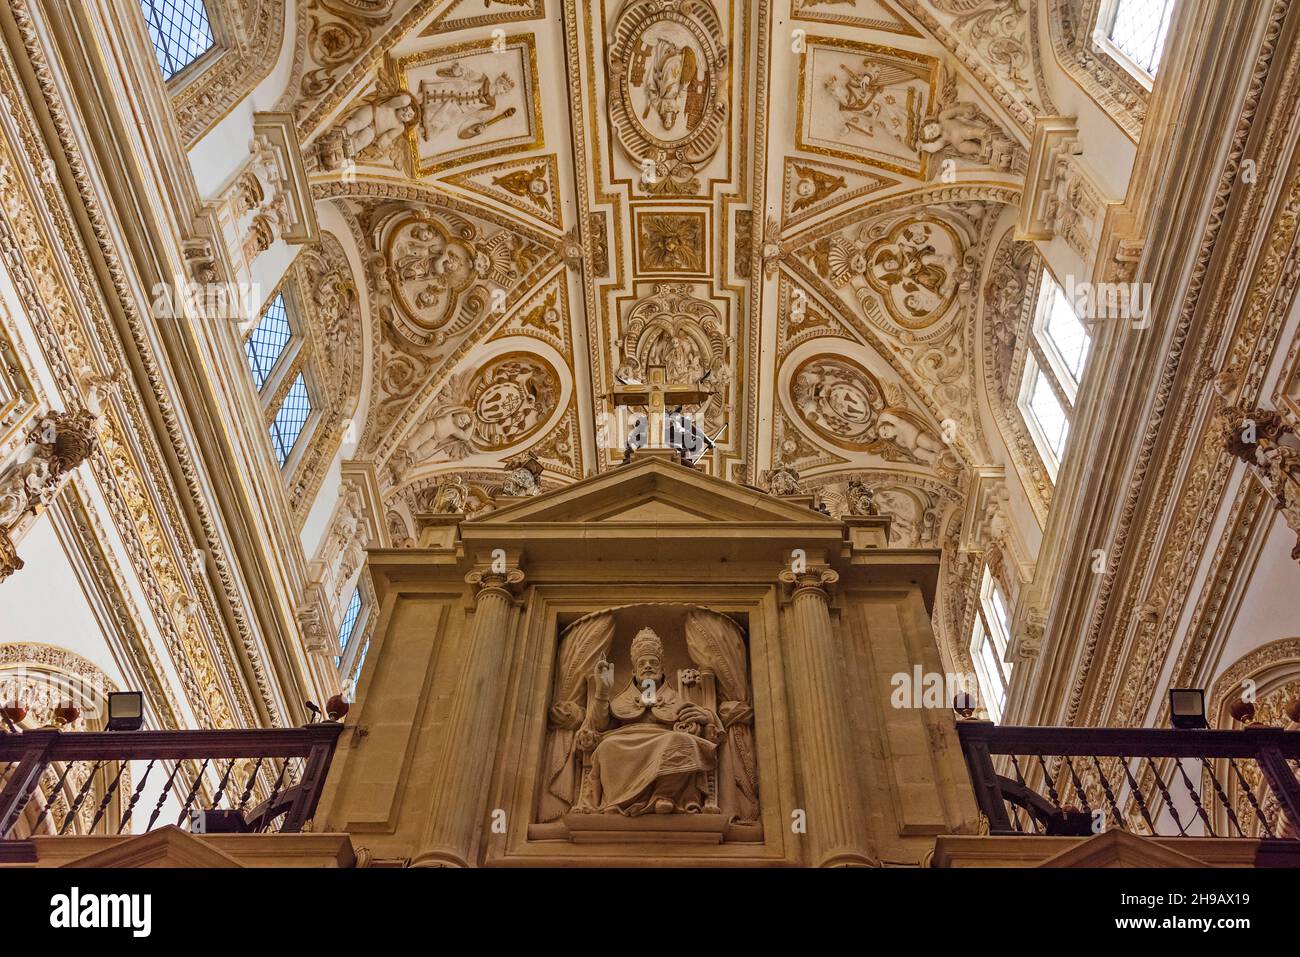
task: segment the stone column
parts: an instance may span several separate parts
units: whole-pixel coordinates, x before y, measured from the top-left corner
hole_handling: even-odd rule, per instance
[[[829,613],[830,592],[840,576],[832,568],[811,566],[801,573],[787,569],[779,576],[790,597],[789,628],[785,641],[789,694],[793,715],[797,796],[806,815],[806,833],[801,838],[810,842],[809,862],[815,866],[876,866],[870,854],[867,816],[851,751],[851,734],[845,720],[847,701],[842,661]]]
[[[508,674],[507,655],[511,637],[510,625],[515,596],[526,577],[518,566],[497,570],[485,565],[470,572],[465,579],[475,592],[475,609],[462,676],[444,734],[444,748],[430,801],[430,815],[420,853],[412,860],[412,866],[469,866],[476,832],[485,822],[484,798]]]

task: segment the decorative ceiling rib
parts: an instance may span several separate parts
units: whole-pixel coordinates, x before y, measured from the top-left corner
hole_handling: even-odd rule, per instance
[[[655,366],[704,397],[687,408],[718,443],[702,468],[750,484],[775,465],[791,465],[829,491],[855,469],[964,488],[966,469],[990,455],[975,398],[980,358],[976,303],[999,224],[1020,196],[1034,111],[1045,105],[1031,55],[1022,62],[1005,32],[1008,1],[919,3],[878,0],[785,0],[771,5],[725,0],[503,0],[485,5],[411,0],[311,0],[301,11],[291,99],[317,201],[335,204],[350,224],[374,316],[372,391],[358,454],[375,460],[387,498],[413,511],[418,490],[433,494],[440,477],[471,476],[486,493],[523,456],[537,456],[544,486],[619,464],[629,424],[611,399],[625,382],[644,380]]]

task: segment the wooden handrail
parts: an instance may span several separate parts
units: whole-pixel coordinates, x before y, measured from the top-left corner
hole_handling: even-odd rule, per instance
[[[1052,823],[1047,832],[1074,833],[1080,811],[1064,800],[1053,803],[994,770],[993,757],[1006,755],[1043,758],[1189,759],[1208,761],[1247,759],[1255,761],[1295,835],[1300,833],[1300,783],[1290,763],[1300,760],[1300,733],[1273,727],[1249,727],[1238,730],[1046,727],[998,726],[989,721],[963,720],[957,722],[958,734],[979,809],[987,817],[991,834],[1019,834],[1007,812],[1007,803],[1024,809],[1041,822],[1051,810]]]
[[[307,757],[313,747],[320,744],[333,745],[342,731],[342,723],[323,722],[299,728],[287,729],[254,729],[111,732],[62,732],[54,730],[27,731],[21,734],[0,734],[0,761],[14,761],[33,748],[49,745],[49,759],[55,761],[132,759],[180,760],[209,757],[238,758]]]
[[[274,800],[274,808],[258,808],[255,817],[263,826],[280,813],[286,815],[280,831],[300,831],[315,811],[343,724],[324,722],[300,728],[114,732],[61,732],[54,729],[0,734],[0,763],[15,765],[0,791],[0,839],[9,834],[22,813],[47,766],[78,761],[121,762],[133,760],[154,761],[184,761],[198,759],[304,759],[302,779]]]
[[[999,726],[987,721],[963,720],[956,723],[962,745],[978,740],[985,742],[991,754],[1118,757],[1254,758],[1265,748],[1276,746],[1284,758],[1300,758],[1300,733],[1277,728],[1245,728],[1238,730],[1208,730]]]

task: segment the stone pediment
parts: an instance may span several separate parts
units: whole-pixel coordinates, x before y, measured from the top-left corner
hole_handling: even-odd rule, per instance
[[[1089,839],[1040,863],[1039,867],[1068,868],[1197,868],[1207,866],[1204,862],[1178,851],[1118,829],[1112,829]]]
[[[483,526],[546,523],[567,524],[601,523],[634,525],[697,524],[811,524],[837,526],[839,522],[808,506],[811,500],[785,500],[750,487],[719,479],[661,458],[645,456],[625,466],[536,497],[521,501],[465,522],[466,526]]]
[[[174,867],[201,868],[236,868],[244,865],[195,836],[173,825],[116,843],[109,847],[72,861],[62,866],[84,868],[151,868]]]

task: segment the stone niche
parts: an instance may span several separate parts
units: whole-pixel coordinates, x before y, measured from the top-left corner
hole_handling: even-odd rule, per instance
[[[940,834],[975,833],[977,817],[950,710],[891,707],[893,675],[943,671],[929,622],[940,554],[934,550],[885,548],[889,518],[859,518],[849,527],[811,508],[811,499],[776,497],[642,453],[631,464],[473,518],[438,516],[420,548],[368,552],[380,615],[359,687],[316,819],[316,831],[346,831],[370,856],[425,866],[611,865],[798,866],[922,864]]]
[[[536,770],[537,807],[528,832],[530,840],[568,840],[575,843],[664,842],[694,843],[761,842],[760,779],[754,742],[754,696],[750,676],[746,614],[729,615],[685,603],[639,604],[590,612],[565,625],[561,615],[543,747],[537,760],[526,762]],[[608,687],[599,680],[602,669],[610,675]]]

